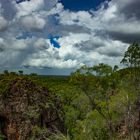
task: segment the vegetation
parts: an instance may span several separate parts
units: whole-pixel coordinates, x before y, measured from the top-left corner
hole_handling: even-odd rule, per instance
[[[79,69],[70,76],[59,76],[55,77],[43,76],[39,76],[36,74],[24,75],[22,70],[17,73],[9,72],[6,69],[3,74],[0,75],[0,91],[1,97],[6,98],[7,94],[11,81],[16,80],[18,77],[30,80],[38,85],[43,88],[47,88],[49,92],[53,95],[53,99],[49,104],[54,108],[58,100],[60,105],[61,109],[57,109],[57,114],[61,120],[60,127],[54,131],[49,131],[47,127],[42,127],[34,126],[32,131],[32,135],[29,139],[36,140],[139,140],[140,138],[140,47],[138,43],[133,43],[128,49],[125,53],[121,63],[124,64],[125,68],[119,70],[118,66],[114,66],[114,68],[106,64],[101,63],[92,67],[84,66]],[[33,118],[38,117],[37,110],[33,108],[37,107],[33,105],[30,111],[27,116]],[[35,88],[31,90],[34,92]]]

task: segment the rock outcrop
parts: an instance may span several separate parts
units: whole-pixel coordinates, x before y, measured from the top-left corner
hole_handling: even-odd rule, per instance
[[[48,92],[48,90],[39,86],[27,78],[18,76],[20,77],[15,78],[8,83],[7,84],[5,80],[4,79],[0,80],[0,87],[2,90],[0,92],[0,128],[1,132],[5,135],[5,139],[10,140],[30,140],[31,137],[33,137],[38,140],[43,140],[43,137],[38,133],[33,131],[37,131],[36,128],[38,128],[41,130],[45,130],[45,135],[49,135],[49,132],[54,132],[52,131],[60,130],[61,117],[59,115],[59,111],[61,107],[57,97],[52,94]],[[2,89],[2,86],[6,83],[5,87]]]

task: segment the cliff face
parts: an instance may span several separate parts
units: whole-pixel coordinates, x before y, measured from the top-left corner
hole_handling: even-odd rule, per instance
[[[5,139],[10,140],[28,140],[32,137],[33,137],[39,140],[40,139],[44,139],[38,134],[33,132],[34,128],[37,127],[42,129],[45,128],[49,132],[50,132],[62,129],[60,128],[59,128],[61,121],[58,111],[61,109],[60,104],[56,97],[48,92],[49,91],[38,86],[33,82],[26,78],[24,78],[19,77],[15,79],[10,81],[5,89],[0,94],[0,126],[1,132],[5,135]],[[1,81],[0,85],[4,84],[5,81]],[[50,134],[45,134],[48,135]]]

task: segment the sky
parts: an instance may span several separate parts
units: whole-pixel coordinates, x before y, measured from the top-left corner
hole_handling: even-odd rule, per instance
[[[124,53],[129,45],[134,42],[140,42],[140,0],[0,0],[0,67],[0,71],[6,70],[13,71],[22,70],[26,73],[37,73],[43,75],[67,75],[84,65],[91,66],[96,65],[99,63],[104,63],[112,66],[119,65]]]

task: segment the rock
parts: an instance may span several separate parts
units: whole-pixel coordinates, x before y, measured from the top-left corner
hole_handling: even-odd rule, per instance
[[[18,77],[15,79],[10,81],[8,87],[8,89],[4,92],[0,94],[1,95],[0,102],[0,128],[1,130],[8,140],[29,140],[31,136],[32,138],[33,132],[32,132],[35,125],[41,129],[45,129],[52,132],[58,130],[60,130],[59,126],[63,123],[59,120],[61,120],[58,114],[58,112],[61,108],[61,107],[56,98],[53,94],[49,93],[48,90],[39,86],[27,78],[24,78]],[[42,140],[38,136],[37,140]],[[0,84],[5,84],[1,82]]]

